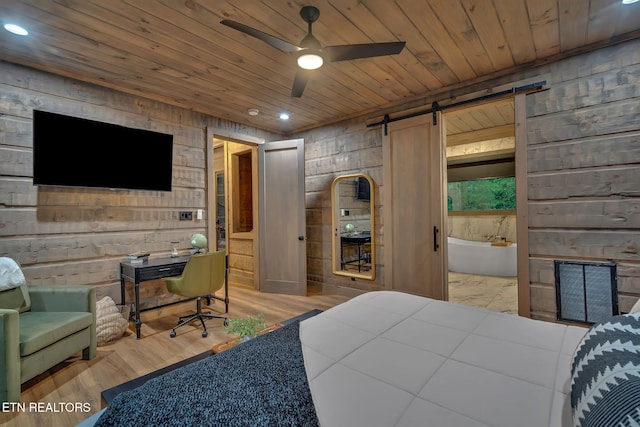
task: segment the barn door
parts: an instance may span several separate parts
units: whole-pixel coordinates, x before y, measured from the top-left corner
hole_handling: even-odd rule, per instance
[[[258,156],[259,180],[259,210],[260,278],[259,287],[260,291],[300,295],[306,295],[307,290],[306,263],[306,223],[304,181],[304,139],[290,140],[265,143],[259,147]]]
[[[385,227],[384,240],[385,287],[438,299],[447,299],[446,238],[443,234],[446,215],[444,199],[444,188],[443,171],[446,165],[443,144],[444,134],[441,116],[437,112],[437,124],[433,124],[432,115],[424,115],[390,123],[383,141]]]

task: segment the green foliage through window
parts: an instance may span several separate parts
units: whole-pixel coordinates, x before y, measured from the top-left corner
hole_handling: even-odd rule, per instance
[[[448,211],[485,210],[515,210],[516,204],[515,177],[502,177],[500,178],[480,179],[479,180],[452,182],[448,183]]]

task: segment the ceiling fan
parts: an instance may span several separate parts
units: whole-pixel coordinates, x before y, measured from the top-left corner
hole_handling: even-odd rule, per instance
[[[320,68],[324,62],[333,62],[398,54],[405,46],[405,41],[399,42],[373,43],[331,46],[322,47],[321,43],[312,35],[312,24],[319,18],[320,12],[315,6],[303,6],[299,14],[304,21],[308,23],[308,34],[303,38],[298,46],[276,37],[240,23],[230,20],[222,20],[221,23],[265,42],[270,45],[284,52],[296,54],[298,66],[302,69],[297,71],[291,93],[291,97],[301,97],[313,70]]]

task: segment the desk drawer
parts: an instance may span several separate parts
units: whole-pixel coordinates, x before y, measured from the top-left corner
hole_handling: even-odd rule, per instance
[[[142,269],[139,273],[139,281],[142,281],[158,279],[164,277],[177,276],[181,274],[184,269],[186,263],[177,263],[177,264],[168,266],[166,265],[154,267],[150,267]]]

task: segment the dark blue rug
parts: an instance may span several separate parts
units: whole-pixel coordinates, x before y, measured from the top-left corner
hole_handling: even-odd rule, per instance
[[[138,388],[121,393],[116,397],[99,419],[95,426],[302,426],[317,426],[318,422],[307,381],[299,336],[299,322],[295,321],[281,328],[220,353],[167,373],[150,380]]]

